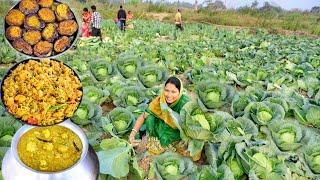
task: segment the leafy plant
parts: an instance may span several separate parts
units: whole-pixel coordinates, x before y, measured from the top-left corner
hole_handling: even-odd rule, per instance
[[[189,159],[185,157],[183,157],[178,154],[174,153],[167,152],[160,155],[154,159],[152,163],[153,167],[152,172],[149,173],[155,173],[155,178],[160,179],[158,180],[167,179],[179,179],[186,178],[190,176],[194,173],[195,169],[193,162]]]
[[[149,88],[159,85],[166,79],[166,71],[156,66],[142,66],[144,67],[140,67],[137,71],[137,76],[139,80],[143,85],[144,87]]]
[[[276,123],[271,129],[273,139],[280,150],[284,151],[295,150],[301,146],[302,145],[300,141],[301,141],[303,136],[303,132],[301,128],[297,125],[292,123]]]
[[[232,100],[234,92],[234,88],[233,90],[232,87],[222,84],[218,83],[214,81],[206,80],[208,81],[203,81],[198,84],[196,88],[196,91],[199,97],[199,104],[203,104],[205,108],[210,109],[218,108],[222,106],[227,103],[227,102]]]
[[[75,113],[71,119],[73,122],[79,125],[86,125],[92,123],[93,121],[100,120],[100,119],[102,115],[102,110],[100,106],[96,104],[94,104],[88,100],[86,99],[84,99],[79,106]]]
[[[186,136],[192,139],[202,140],[213,141],[218,141],[218,136],[225,128],[225,117],[222,115],[211,113],[207,113],[201,110],[201,109],[197,103],[193,102],[188,102],[183,108],[180,113],[181,115],[181,127],[183,131]]]
[[[237,157],[241,163],[242,166],[244,170],[249,176],[250,178],[269,179],[285,179],[286,168],[285,164],[275,157],[269,156],[263,152],[259,152],[258,148],[256,147],[247,147],[244,143],[243,143],[236,144]]]
[[[84,95],[84,99],[88,99],[90,102],[95,103],[100,105],[101,104],[108,99],[108,98],[110,94],[108,90],[106,89],[102,90],[102,89],[95,86],[88,86],[83,88]]]
[[[305,125],[311,125],[319,128],[320,126],[320,107],[315,105],[309,104],[304,104],[300,109],[297,105],[294,109],[294,115],[299,122]]]
[[[117,65],[116,63],[117,68],[121,75],[125,78],[130,78],[135,77],[137,70],[141,65],[141,64],[140,60],[136,59],[138,58],[134,56],[128,56],[130,57],[125,56],[127,57],[123,57],[117,60]]]
[[[110,175],[115,178],[120,178],[125,177],[130,173],[128,172],[133,172],[135,175],[135,179],[142,179],[143,177],[142,171],[138,166],[137,159],[133,156],[135,156],[134,150],[128,143],[128,142],[119,138],[114,137],[109,139],[105,139],[101,141],[100,146],[101,150],[97,152],[98,157],[100,166],[100,173]]]
[[[131,106],[136,106],[142,103],[146,100],[145,95],[146,94],[143,94],[140,88],[136,86],[130,86],[122,88],[119,94],[120,94],[120,97],[114,99],[113,102],[116,106],[126,107]]]
[[[285,113],[284,109],[280,105],[272,103],[266,102],[251,102],[245,109],[245,116],[248,118],[253,120],[256,124],[261,125],[267,125],[272,123],[281,121],[284,119]]]
[[[107,80],[113,71],[113,67],[111,63],[104,60],[95,60],[97,61],[92,61],[89,63],[89,67],[91,72],[94,76],[96,80],[101,81]]]
[[[249,139],[252,137],[256,137],[258,134],[258,129],[254,123],[249,119],[244,117],[240,117],[234,120],[228,120],[226,125],[227,129],[232,135],[237,137],[241,136],[245,136],[249,135]]]
[[[130,130],[135,119],[134,115],[131,112],[124,108],[118,107],[114,109],[107,114],[107,118],[102,120],[102,125],[105,131],[109,132],[110,130],[116,135],[121,135],[129,131],[131,131]]]

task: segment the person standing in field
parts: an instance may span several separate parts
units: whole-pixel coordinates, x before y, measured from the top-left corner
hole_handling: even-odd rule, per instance
[[[134,17],[132,12],[129,10],[126,18],[126,28],[129,29],[133,29],[134,28],[133,23],[133,17]]]
[[[92,29],[91,34],[93,36],[100,37],[102,40],[101,33],[101,17],[100,13],[96,11],[96,6],[92,5],[94,6],[91,6],[92,13],[91,22]]]
[[[83,9],[82,18],[83,22],[82,27],[82,32],[81,37],[89,37],[90,35],[90,27],[91,13],[87,10],[89,9],[85,8]]]
[[[117,15],[118,19],[120,22],[120,29],[123,31],[125,31],[126,22],[126,18],[127,14],[126,16],[126,11],[124,10],[122,5],[121,4],[119,11],[118,9],[118,13]]]
[[[175,15],[175,20],[176,28],[181,30],[182,31],[183,31],[182,20],[181,14],[181,10],[179,9],[177,9],[177,13]]]

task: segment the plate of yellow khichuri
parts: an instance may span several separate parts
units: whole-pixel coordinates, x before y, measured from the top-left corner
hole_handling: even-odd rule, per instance
[[[56,124],[61,122],[68,118],[72,117],[81,101],[83,92],[81,83],[76,73],[69,67],[62,62],[55,60],[46,59],[36,60],[28,59],[15,64],[5,75],[1,85],[1,98],[8,112],[18,119],[25,123],[32,125],[45,126]]]
[[[68,128],[63,126],[55,125],[54,126],[42,127],[36,127],[31,129],[22,135],[17,145],[17,149],[18,155],[21,161],[27,166],[37,171],[48,172],[55,172],[62,171],[71,167],[78,162],[81,156],[83,150],[83,146],[81,140],[78,135]]]
[[[53,57],[62,53],[71,47],[76,38],[79,31],[79,26],[74,14],[68,5],[55,0],[21,0],[5,15],[5,37],[14,49],[26,55],[36,58]]]

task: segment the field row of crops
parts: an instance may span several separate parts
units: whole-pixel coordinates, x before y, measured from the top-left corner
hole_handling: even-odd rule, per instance
[[[176,31],[174,25],[150,21],[135,21],[135,29],[123,33],[119,31],[112,21],[106,21],[103,25],[103,42],[95,38],[79,39],[74,48],[59,58],[75,70],[79,75],[84,88],[84,96],[79,108],[71,119],[85,130],[90,143],[99,156],[101,178],[166,179],[307,179],[320,179],[320,130],[320,40],[302,37],[273,35],[259,29],[254,31],[216,29],[212,26],[200,24],[187,24],[184,32]],[[180,115],[179,129],[183,140],[188,146],[189,155],[193,158],[183,157],[175,152],[168,152],[152,157],[151,167],[144,168],[141,164],[145,157],[149,156],[148,151],[135,151],[126,141],[136,119],[147,107],[148,102],[158,95],[165,80],[175,74],[183,80],[186,92],[194,100],[185,105]],[[0,105],[1,127],[0,135],[1,155],[8,149],[12,136],[21,125],[6,113]],[[3,77],[9,64],[24,58],[15,54],[5,43],[1,37],[0,57],[2,65],[0,70]],[[195,162],[191,160],[202,152],[202,158]],[[140,130],[140,137],[146,132],[143,126]]]

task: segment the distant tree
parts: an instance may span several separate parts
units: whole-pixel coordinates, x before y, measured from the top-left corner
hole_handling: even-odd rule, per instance
[[[316,6],[312,7],[313,8],[309,11],[312,13],[320,13],[320,6]]]
[[[198,0],[195,0],[194,7],[194,8],[197,12],[198,8]]]
[[[226,9],[226,8],[225,4],[221,1],[219,0],[215,0],[217,1],[213,2],[210,0],[208,1],[207,2],[207,8],[211,10],[222,10]]]
[[[257,0],[254,1],[253,3],[252,1],[251,8],[256,9],[258,7],[259,3]]]
[[[261,6],[260,10],[267,11],[275,11],[279,12],[282,11],[281,7],[279,7],[271,5],[267,0],[262,7]]]
[[[297,12],[301,13],[304,12],[300,9],[298,8],[294,8],[289,11],[291,12]]]

